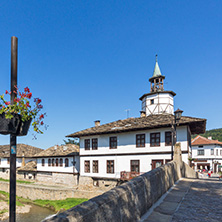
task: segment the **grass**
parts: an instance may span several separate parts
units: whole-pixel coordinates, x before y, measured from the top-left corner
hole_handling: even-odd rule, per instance
[[[66,210],[71,208],[84,202],[88,200],[89,199],[81,198],[68,198],[64,200],[42,200],[38,199],[33,201],[32,200],[16,196],[16,205],[19,206],[23,206],[23,204],[34,204],[43,207],[49,208],[57,212],[57,211],[62,210]],[[9,193],[2,191],[0,191],[0,195],[1,194],[5,196],[4,202],[5,201],[9,203]]]
[[[88,200],[89,199],[79,198],[68,198],[64,200],[34,200],[33,203],[40,206],[44,207],[48,207],[52,208],[56,211],[58,211],[62,209],[66,210],[71,208],[84,202]]]
[[[2,210],[1,212],[0,210],[0,215],[6,213],[4,212],[8,212],[8,210]]]
[[[25,181],[21,180],[16,180],[17,183],[30,184],[35,183],[33,182]],[[6,179],[0,178],[0,181],[6,182],[10,182],[10,180]]]
[[[0,195],[1,193],[4,197],[3,201],[7,202],[9,205],[9,193],[4,191],[0,191]],[[16,206],[24,206],[22,202],[20,200],[19,202],[19,197],[16,196]]]

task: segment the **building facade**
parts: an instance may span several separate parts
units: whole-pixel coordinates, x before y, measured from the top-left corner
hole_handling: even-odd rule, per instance
[[[153,74],[149,80],[151,85],[150,89],[150,93],[144,94],[140,99],[142,102],[142,107],[141,116],[137,118],[129,118],[102,125],[100,125],[100,121],[95,121],[95,126],[66,136],[80,139],[80,173],[81,177],[85,177],[92,178],[96,184],[101,183],[105,183],[109,180],[120,180],[124,178],[131,178],[140,174],[144,173],[171,161],[172,153],[172,124],[174,120],[174,103],[173,99],[176,94],[172,91],[165,91],[163,81],[166,77],[161,74],[157,59]],[[188,163],[191,156],[191,134],[205,131],[206,121],[205,119],[196,118],[183,116],[178,124],[176,133],[177,137],[177,142],[181,143],[182,157],[183,161]]]
[[[207,170],[211,170],[215,173],[221,170],[221,168],[217,167],[222,164],[222,142],[221,142],[217,140],[212,140],[212,137],[206,138],[199,135],[192,140],[192,157],[193,165],[196,170],[201,170],[205,169]]]
[[[68,144],[59,146],[57,145],[49,148],[39,153],[35,156],[37,159],[37,175],[36,179],[39,181],[45,182],[58,183],[64,184],[77,185],[78,183],[80,163],[79,154],[79,146],[72,144]]]
[[[18,168],[24,166],[25,166],[25,164],[33,160],[37,160],[36,159],[35,155],[40,152],[44,150],[40,148],[39,148],[24,144],[17,144],[17,149],[16,164],[16,168]],[[9,178],[10,160],[10,145],[0,145],[0,177],[5,178]]]

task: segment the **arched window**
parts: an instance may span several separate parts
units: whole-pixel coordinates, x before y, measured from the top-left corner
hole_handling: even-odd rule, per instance
[[[42,166],[45,166],[45,159],[42,159]]]
[[[68,167],[69,165],[69,161],[67,157],[65,160],[65,167]]]
[[[56,167],[58,167],[59,163],[58,164],[58,159],[56,159]]]
[[[48,166],[51,166],[51,159],[48,159]]]
[[[60,167],[63,167],[63,160],[64,159],[60,158]]]
[[[52,166],[56,165],[55,164],[55,160],[53,158],[52,160]]]

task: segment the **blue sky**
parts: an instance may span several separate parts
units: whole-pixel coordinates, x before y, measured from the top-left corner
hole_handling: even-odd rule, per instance
[[[10,87],[10,46],[11,36],[17,36],[19,43],[18,78],[18,85],[22,88],[29,86],[35,97],[39,97],[43,100],[44,110],[47,114],[45,121],[50,127],[43,135],[39,135],[37,140],[33,140],[32,133],[25,137],[18,138],[18,143],[24,143],[43,148],[47,148],[56,144],[61,144],[66,135],[93,126],[95,120],[101,120],[102,124],[128,117],[125,109],[130,109],[129,117],[138,117],[141,109],[141,104],[139,97],[148,92],[150,85],[148,81],[152,74],[155,63],[155,54],[158,54],[159,64],[162,74],[166,76],[165,85],[165,90],[172,90],[177,93],[175,97],[175,109],[179,108],[185,111],[182,115],[207,118],[207,129],[222,128],[221,112],[222,108],[221,98],[222,66],[221,60],[222,56],[222,1],[180,1],[176,0],[150,1],[61,1],[51,0],[43,1],[39,0],[34,1],[26,0],[19,1],[1,0],[0,5],[0,94]],[[0,144],[9,144],[9,136],[0,136]]]

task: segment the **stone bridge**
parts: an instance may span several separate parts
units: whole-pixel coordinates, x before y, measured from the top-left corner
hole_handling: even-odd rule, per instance
[[[222,185],[221,181],[205,180],[198,179],[197,173],[185,163],[181,161],[181,154],[178,147],[175,151],[174,160],[169,163],[137,177],[124,184],[113,189],[99,196],[93,198],[88,201],[81,204],[53,217],[44,220],[44,222],[116,222],[135,222],[139,221],[144,222],[148,221],[152,222],[183,221],[221,221],[222,213],[220,206],[222,202]],[[212,203],[214,205],[214,209],[210,211]]]

